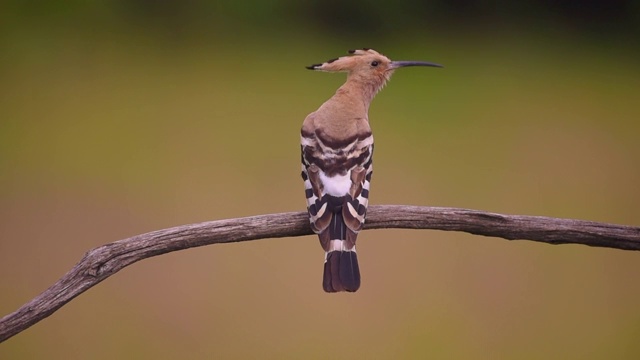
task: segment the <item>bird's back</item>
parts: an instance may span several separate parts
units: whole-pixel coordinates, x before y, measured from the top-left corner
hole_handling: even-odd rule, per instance
[[[303,124],[301,132],[302,158],[302,176],[305,183],[308,209],[312,228],[318,235],[322,246],[325,251],[325,269],[323,279],[323,287],[326,292],[355,291],[360,287],[360,277],[355,246],[357,235],[363,224],[368,203],[368,190],[372,167],[373,138],[368,121],[368,116],[364,107],[338,91],[334,96],[326,102],[316,111],[308,115]]]

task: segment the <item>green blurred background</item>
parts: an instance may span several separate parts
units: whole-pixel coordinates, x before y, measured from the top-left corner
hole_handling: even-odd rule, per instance
[[[371,200],[373,204],[411,204],[473,208],[499,212],[575,218],[640,226],[640,46],[640,7],[636,1],[370,1],[149,1],[14,1],[0,4],[0,315],[8,314],[52,284],[93,247],[152,230],[201,221],[304,209],[303,185],[299,176],[299,127],[306,114],[316,109],[344,80],[344,75],[309,72],[303,66],[343,55],[348,48],[372,47],[397,60],[426,60],[445,64],[445,69],[413,68],[399,71],[371,107],[370,116],[376,139],[375,172]],[[0,345],[1,359],[236,358],[387,358],[634,359],[640,357],[640,254],[572,245],[557,246],[433,231],[380,230],[361,233],[359,247],[363,284],[358,293],[327,295],[321,290],[322,251],[315,237],[276,239],[206,247],[169,254],[134,264],[78,297],[49,318]]]

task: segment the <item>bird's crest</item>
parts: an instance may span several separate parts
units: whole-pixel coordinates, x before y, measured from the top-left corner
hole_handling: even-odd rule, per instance
[[[315,64],[306,67],[307,69],[331,72],[350,72],[365,66],[368,67],[372,66],[375,67],[381,65],[388,65],[392,61],[382,54],[372,49],[366,48],[362,48],[364,49],[348,50],[349,55],[329,60],[323,63]]]

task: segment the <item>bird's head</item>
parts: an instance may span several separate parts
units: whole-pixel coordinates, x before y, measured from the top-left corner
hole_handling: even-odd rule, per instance
[[[349,50],[349,55],[333,59],[323,63],[307,66],[307,69],[329,72],[347,72],[349,77],[367,83],[375,83],[383,86],[386,81],[390,79],[393,71],[401,67],[414,66],[421,66],[442,67],[442,65],[429,62],[417,61],[393,61],[380,53],[372,49],[364,48],[366,49]]]

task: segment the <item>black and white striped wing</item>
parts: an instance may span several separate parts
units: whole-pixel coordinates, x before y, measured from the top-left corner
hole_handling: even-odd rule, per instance
[[[365,222],[372,168],[373,139],[371,134],[338,144],[323,141],[313,134],[305,137],[303,132],[302,140],[302,177],[304,181],[307,204],[311,227],[318,236],[325,253],[325,260],[323,278],[323,288],[326,292],[357,291],[360,286],[360,277],[356,247],[357,235]]]
[[[345,153],[342,149],[328,152],[320,146],[312,146],[316,143],[323,144],[318,141],[303,141],[302,150],[302,176],[305,186],[305,192],[310,220],[313,231],[320,235],[321,244],[326,251],[331,251],[329,241],[339,239],[348,240],[348,248],[355,246],[356,237],[365,221],[371,177],[373,172],[372,159],[373,147],[372,138],[368,137],[366,141],[360,141],[349,148],[351,151]],[[331,223],[334,215],[339,213],[344,227],[339,234],[331,234],[325,231]]]

